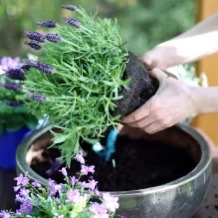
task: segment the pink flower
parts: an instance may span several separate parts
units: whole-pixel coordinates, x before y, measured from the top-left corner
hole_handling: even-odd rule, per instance
[[[73,177],[70,177],[71,182],[73,186],[78,182],[78,178],[77,180],[75,176],[71,176]]]
[[[111,195],[108,193],[104,193],[102,194],[103,198],[103,204],[104,204],[106,208],[112,212],[113,212],[117,211],[115,210],[119,208],[119,204],[118,202],[119,198],[117,197],[115,197]]]
[[[3,218],[11,218],[11,217],[10,213],[9,213],[5,211],[1,211],[0,213],[0,217]]]
[[[20,174],[17,178],[14,179],[17,181],[17,186],[22,185],[22,186],[26,186],[29,182],[29,179],[26,177],[22,175],[24,174]]]
[[[88,173],[94,173],[95,172],[94,168],[95,170],[95,166],[89,166],[81,165],[81,173],[84,175],[88,175]]]
[[[76,190],[70,189],[67,193],[67,199],[71,202],[75,203],[78,202],[80,198],[80,194],[78,190]]]
[[[66,167],[64,167],[60,170],[59,170],[66,178],[68,174],[67,173]]]
[[[30,200],[26,199],[25,201],[21,203],[19,210],[16,211],[16,213],[27,214],[31,215],[30,214],[32,213],[33,207],[33,206]]]
[[[21,196],[19,195],[21,194],[16,194],[15,199],[16,202],[23,202],[27,199],[25,197]]]
[[[48,182],[48,183],[50,190],[49,194],[51,195],[55,195],[58,191],[60,193],[62,188],[62,184],[56,184],[54,180],[49,179]]]
[[[95,195],[98,196],[100,196],[102,194],[98,191],[100,190],[94,189],[96,190],[93,190]]]
[[[89,210],[92,214],[93,212],[94,217],[103,218],[109,218],[109,216],[107,208],[103,205],[97,203],[93,203],[90,207]]]
[[[32,184],[33,186],[38,188],[42,186],[41,185],[38,181],[34,180],[36,181],[32,182]]]
[[[14,188],[14,192],[16,192],[22,187],[20,186],[15,186]]]
[[[20,66],[20,58],[18,57],[14,58],[8,57],[3,57],[0,61],[0,69],[1,67],[4,71],[8,71],[7,70],[16,68]]]
[[[20,193],[19,191],[20,196],[26,197],[27,195],[28,197],[29,192],[30,191],[24,188],[20,189]]]
[[[98,182],[92,179],[93,180],[89,180],[89,182],[85,183],[87,182],[82,182],[81,185],[82,187],[90,189],[93,191],[95,189]]]
[[[76,159],[79,163],[84,164],[85,162],[84,156],[81,150],[75,157],[75,161]]]

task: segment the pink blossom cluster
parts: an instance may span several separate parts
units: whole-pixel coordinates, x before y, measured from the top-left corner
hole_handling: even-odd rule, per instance
[[[59,184],[50,178],[48,181],[48,186],[44,187],[37,181],[32,181],[21,173],[15,180],[17,181],[17,185],[14,189],[16,193],[16,202],[20,203],[20,207],[16,212],[0,211],[0,218],[7,218],[18,217],[22,218],[27,217],[42,217],[69,218],[73,217],[102,218],[108,218],[113,217],[119,206],[118,197],[113,196],[109,193],[100,193],[97,187],[98,182],[91,178],[86,181],[80,181],[80,178],[84,175],[92,175],[95,171],[94,166],[89,166],[85,165],[85,161],[82,152],[75,156],[75,158],[81,165],[81,170],[78,176],[68,176],[67,168],[63,168],[60,170],[65,179],[65,184]]]

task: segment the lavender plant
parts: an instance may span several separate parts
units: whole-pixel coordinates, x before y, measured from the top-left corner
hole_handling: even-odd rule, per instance
[[[25,94],[22,89],[24,79],[25,75],[25,68],[21,62],[19,58],[4,57],[0,59],[0,135],[6,131],[6,130],[15,131],[25,126],[30,127],[28,128],[33,128],[37,125],[37,121],[36,117],[32,115],[30,111],[24,104]]]
[[[20,205],[19,209],[15,212],[4,211],[0,212],[0,218],[11,218],[15,217],[24,218],[34,218],[38,217],[57,218],[108,218],[114,215],[119,206],[118,201],[118,197],[113,196],[108,193],[100,193],[97,188],[97,181],[90,178],[88,181],[82,181],[83,176],[92,175],[94,172],[94,166],[87,166],[81,152],[75,158],[81,165],[81,172],[77,175],[69,178],[66,168],[62,168],[61,171],[64,177],[66,183],[62,184],[58,184],[54,181],[50,179],[48,182],[48,187],[43,187],[38,181],[30,181],[28,178],[21,174],[15,179],[17,181],[17,185],[14,189],[16,192],[16,200]]]
[[[58,147],[61,151],[63,159],[69,164],[73,155],[75,155],[79,150],[81,140],[91,143],[95,143],[100,139],[107,128],[118,124],[119,116],[113,116],[111,112],[116,108],[116,101],[123,97],[117,92],[128,84],[129,80],[122,80],[122,76],[124,72],[126,65],[128,53],[125,48],[119,32],[119,28],[116,20],[106,19],[99,19],[94,15],[90,15],[82,8],[77,8],[71,5],[64,5],[63,8],[74,12],[78,19],[67,17],[63,17],[64,24],[59,24],[51,20],[38,22],[39,27],[44,28],[46,27],[50,29],[49,33],[43,34],[32,32],[25,32],[25,36],[29,39],[25,44],[37,50],[42,48],[43,54],[39,62],[28,60],[25,63],[30,69],[26,77],[25,86],[29,93],[28,95],[31,100],[26,102],[28,106],[41,114],[45,114],[49,115],[51,123],[62,130],[61,133],[53,132],[54,138],[54,144],[62,144]]]

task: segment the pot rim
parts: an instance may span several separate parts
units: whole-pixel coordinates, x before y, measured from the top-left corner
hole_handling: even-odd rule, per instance
[[[174,126],[178,127],[189,135],[198,142],[201,150],[201,159],[197,165],[194,169],[184,176],[176,180],[170,182],[163,185],[156,186],[149,188],[135,190],[125,191],[110,191],[111,194],[118,197],[129,197],[139,195],[146,195],[159,192],[164,192],[171,189],[175,189],[177,187],[185,185],[189,183],[194,180],[202,174],[204,173],[211,163],[212,159],[211,154],[208,143],[202,135],[196,130],[194,128],[182,123]],[[52,126],[50,125],[45,127],[44,127],[35,131],[29,136],[23,140],[21,144],[18,147],[16,154],[17,169],[20,169],[21,172],[26,172],[30,179],[35,180],[39,180],[40,184],[47,185],[48,181],[44,178],[35,172],[26,162],[26,158],[22,158],[27,152],[31,144],[38,138],[43,134],[50,130]],[[206,179],[205,175],[204,177],[205,181]]]

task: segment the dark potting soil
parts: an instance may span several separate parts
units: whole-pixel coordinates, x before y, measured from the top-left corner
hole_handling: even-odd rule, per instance
[[[116,145],[116,151],[112,156],[116,167],[113,166],[112,161],[107,162],[100,157],[90,149],[91,145],[84,144],[83,147],[87,151],[86,162],[87,165],[95,165],[95,172],[94,177],[98,182],[98,188],[102,191],[124,191],[142,189],[164,184],[175,180],[189,173],[197,164],[190,156],[187,150],[180,148],[176,148],[170,147],[162,143],[142,140],[136,139],[138,140],[128,139],[127,137],[119,136]],[[39,161],[37,158],[33,159],[31,166],[34,171],[46,178],[51,178],[59,182],[63,182],[63,178],[60,172],[57,170],[49,176],[46,172],[51,166],[54,159],[59,156],[59,152],[53,148],[43,152],[44,161]],[[71,176],[76,175],[80,170],[80,164],[73,159],[71,166],[67,173]]]
[[[159,86],[159,82],[155,79],[150,76],[149,71],[150,69],[132,53],[131,52],[129,53],[128,62],[126,66],[126,69],[123,76],[123,80],[129,79],[130,78],[131,80],[127,88],[123,88],[119,91],[119,95],[124,97],[116,102],[117,107],[115,111],[111,113],[114,115],[121,115],[121,117],[123,117],[129,114],[137,109],[141,106],[150,98],[157,92]]]

